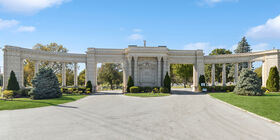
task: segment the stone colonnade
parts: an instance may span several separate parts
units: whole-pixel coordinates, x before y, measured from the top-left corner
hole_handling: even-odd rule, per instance
[[[18,47],[12,46],[7,46],[3,49],[4,55],[4,80],[3,87],[6,88],[10,73],[13,69],[15,73],[21,88],[24,88],[24,83],[23,60],[28,59],[35,62],[35,74],[39,69],[40,61],[47,61],[51,62],[62,63],[62,86],[66,86],[66,63],[74,63],[74,85],[77,86],[78,82],[77,63],[84,63],[86,67],[86,81],[91,81],[94,88],[97,86],[97,63],[117,63],[122,64],[123,72],[123,85],[125,90],[128,77],[132,75],[136,86],[161,86],[166,72],[170,73],[170,64],[193,64],[193,90],[197,92],[198,86],[199,76],[204,74],[204,65],[208,64],[212,65],[211,74],[213,75],[211,79],[211,84],[215,86],[215,64],[222,64],[223,68],[222,73],[223,85],[226,85],[226,64],[234,64],[235,70],[235,74],[234,78],[236,83],[238,76],[238,63],[249,62],[249,68],[251,68],[254,61],[263,61],[262,74],[262,80],[264,87],[268,77],[270,68],[276,65],[279,69],[279,50],[273,50],[258,52],[239,54],[208,56],[204,56],[203,50],[169,50],[166,46],[150,47],[132,45],[124,49],[112,49],[88,48],[85,54],[64,53],[54,52],[49,52]]]

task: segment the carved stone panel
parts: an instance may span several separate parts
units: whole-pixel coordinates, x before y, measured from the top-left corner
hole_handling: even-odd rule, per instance
[[[139,57],[138,60],[138,72],[139,82],[139,86],[147,86],[152,87],[157,85],[157,59],[152,57]]]

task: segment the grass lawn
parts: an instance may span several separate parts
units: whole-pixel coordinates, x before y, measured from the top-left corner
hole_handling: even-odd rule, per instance
[[[238,107],[242,108],[248,111],[270,119],[275,121],[280,122],[280,94],[279,92],[277,93],[266,93],[265,96],[244,96],[236,95],[232,93],[210,93],[211,96],[215,98],[219,99],[226,102]]]
[[[75,101],[82,98],[86,96],[87,95],[64,95],[60,98],[50,99],[36,100],[32,100],[28,98],[14,98],[13,100],[9,100],[5,101],[6,100],[0,100],[0,110],[9,110],[22,109],[31,108],[47,106],[54,106],[56,105],[70,102]]]
[[[132,96],[143,97],[157,97],[164,96],[168,96],[171,94],[165,93],[154,93],[156,94],[152,93],[128,93],[124,95],[128,96]]]

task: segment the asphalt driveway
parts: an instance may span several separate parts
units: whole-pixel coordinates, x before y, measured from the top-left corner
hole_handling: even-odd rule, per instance
[[[235,140],[239,139],[244,140],[280,140],[280,126],[272,123],[223,103],[204,94],[194,94],[190,92],[180,91],[176,91],[177,94],[167,97],[144,98],[124,96],[119,94],[113,95],[100,94],[87,97],[75,102],[65,104],[58,106],[45,107],[39,108],[8,111],[0,111],[0,139],[7,140],[72,140],[121,139],[179,139],[184,140],[188,139],[193,140]]]

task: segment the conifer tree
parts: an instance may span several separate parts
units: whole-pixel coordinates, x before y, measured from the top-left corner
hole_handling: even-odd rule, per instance
[[[129,76],[127,84],[127,92],[130,92],[130,87],[133,87],[134,86],[134,82],[131,76]]]
[[[170,93],[171,91],[171,80],[168,74],[168,72],[167,72],[164,79],[164,88],[167,88]]]
[[[41,68],[32,81],[33,88],[29,93],[32,99],[44,99],[57,98],[62,96],[62,94],[59,86],[59,82],[55,74],[51,68]]]
[[[261,88],[261,80],[258,78],[256,73],[246,68],[244,70],[243,68],[241,72],[235,88],[234,91],[235,94],[249,96],[259,96],[263,95],[263,92]]]
[[[277,67],[275,66],[276,67],[271,67],[270,69],[269,76],[266,83],[266,87],[269,91],[274,92],[280,91],[279,90],[279,73]]]
[[[11,71],[9,80],[8,81],[7,90],[19,90],[20,89],[19,84],[18,82],[15,74],[14,71]]]

